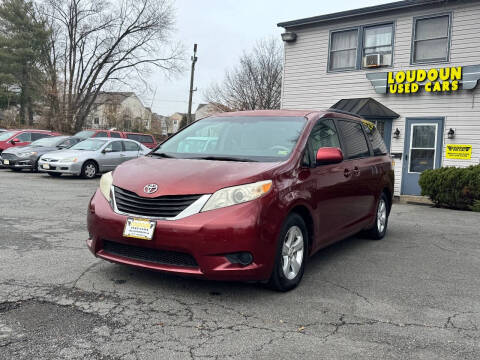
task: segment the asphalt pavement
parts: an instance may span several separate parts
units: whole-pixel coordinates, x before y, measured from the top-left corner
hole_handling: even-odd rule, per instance
[[[432,208],[425,206],[395,204],[391,214],[388,234],[383,241],[371,241],[357,237],[348,239],[321,251],[309,260],[303,281],[296,290],[286,293],[273,292],[258,284],[214,282],[172,276],[109,263],[95,258],[85,247],[87,203],[98,185],[98,179],[86,180],[70,177],[52,178],[44,174],[16,173],[3,169],[0,173],[0,359],[279,359],[480,359],[480,214]]]

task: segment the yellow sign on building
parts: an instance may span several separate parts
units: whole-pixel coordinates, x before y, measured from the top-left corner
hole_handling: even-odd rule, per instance
[[[388,72],[388,92],[392,94],[406,94],[417,93],[422,88],[427,92],[454,92],[459,90],[459,83],[462,79],[462,67],[445,67],[447,68],[435,69],[435,68],[427,70],[422,69],[392,72]]]
[[[472,151],[472,145],[449,144],[448,144],[446,146],[446,158],[449,159],[454,159],[467,160],[471,159]]]

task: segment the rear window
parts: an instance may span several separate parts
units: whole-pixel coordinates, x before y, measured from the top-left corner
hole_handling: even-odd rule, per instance
[[[108,133],[106,132],[99,132],[93,137],[108,137]]]
[[[141,143],[154,143],[153,137],[149,135],[137,134],[127,134],[127,138],[133,140],[137,141]]]
[[[364,132],[360,123],[346,120],[338,120],[338,126],[343,136],[345,149],[344,150],[347,158],[350,159],[366,157],[370,156],[370,152],[367,141],[365,137]]]
[[[110,132],[110,136],[113,138],[121,138],[121,137],[120,133],[116,132]]]
[[[51,137],[51,134],[43,133],[32,133],[31,136],[31,140],[33,141],[41,139],[48,137]]]
[[[368,121],[363,120],[364,129],[372,145],[374,156],[384,155],[388,154],[388,150],[383,140],[383,138],[380,132],[374,124]]]

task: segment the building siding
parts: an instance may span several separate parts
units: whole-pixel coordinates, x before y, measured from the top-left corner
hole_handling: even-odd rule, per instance
[[[442,166],[466,166],[479,163],[480,155],[480,100],[478,87],[473,90],[461,90],[455,93],[439,94],[421,92],[411,95],[376,94],[370,82],[366,77],[366,73],[404,70],[437,68],[447,66],[463,66],[480,64],[480,3],[465,3],[452,6],[439,6],[421,10],[398,12],[384,16],[364,17],[360,20],[296,29],[297,39],[293,44],[285,43],[284,69],[282,109],[327,109],[342,98],[372,97],[402,116],[392,122],[393,132],[397,127],[401,134],[398,139],[392,138],[391,145],[391,153],[404,153],[405,120],[409,117],[441,117],[445,119],[443,133]],[[393,66],[374,70],[356,70],[341,72],[327,72],[328,47],[330,31],[352,27],[394,21],[394,43]],[[410,65],[413,19],[418,16],[452,12],[452,20],[450,54],[450,62],[436,64]],[[445,144],[471,144],[473,148],[471,160],[450,160],[445,158]],[[402,161],[397,159],[395,169],[395,194],[400,195]],[[455,139],[447,139],[447,133],[450,128],[456,128]]]

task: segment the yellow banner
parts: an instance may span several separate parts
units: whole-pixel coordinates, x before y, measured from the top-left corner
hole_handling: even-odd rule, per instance
[[[472,151],[472,145],[449,144],[448,144],[446,146],[446,158],[449,159],[454,159],[467,160],[471,159]]]

